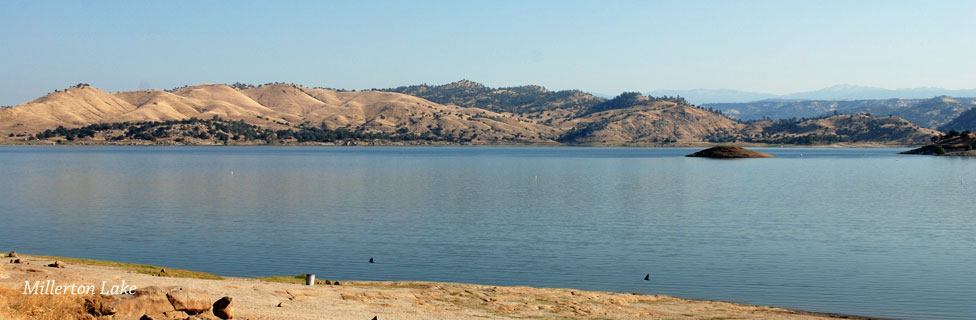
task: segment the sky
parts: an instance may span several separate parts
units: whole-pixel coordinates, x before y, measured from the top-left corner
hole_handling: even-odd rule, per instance
[[[842,83],[889,88],[934,87],[957,89],[976,88],[976,1],[536,1],[75,1],[38,1],[0,0],[0,105],[16,105],[81,82],[108,91],[163,89],[202,83],[252,83],[285,82],[313,86],[353,89],[384,88],[415,84],[443,84],[467,78],[493,87],[536,84],[552,89],[575,89],[604,94],[662,89],[720,88],[780,94],[813,90]]]

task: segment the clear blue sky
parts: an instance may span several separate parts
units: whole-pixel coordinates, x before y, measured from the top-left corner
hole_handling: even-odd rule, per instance
[[[356,89],[425,83],[440,84],[465,78],[494,86],[538,84],[554,89],[575,89],[610,94],[658,89],[725,88],[774,93],[805,91],[843,83],[894,88],[929,86],[956,89],[976,87],[976,1],[453,1],[243,2],[221,1],[69,1],[59,2],[0,0],[0,105],[15,105],[82,81],[111,92],[147,88],[165,89],[186,84],[281,81],[307,85]]]

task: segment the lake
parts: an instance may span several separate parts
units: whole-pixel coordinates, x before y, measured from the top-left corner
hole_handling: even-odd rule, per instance
[[[897,155],[905,149],[843,149],[757,148],[779,158],[771,159],[716,160],[682,157],[697,150],[680,148],[394,147],[61,147],[0,146],[0,250],[134,262],[244,277],[314,273],[321,279],[358,280],[421,280],[666,294],[695,299],[722,300],[813,311],[891,318],[964,319],[976,314],[976,159]]]

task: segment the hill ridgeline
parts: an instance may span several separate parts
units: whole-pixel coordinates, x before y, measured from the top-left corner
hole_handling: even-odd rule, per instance
[[[682,145],[715,142],[738,142],[808,144],[847,142],[854,143],[923,144],[939,132],[919,127],[898,117],[875,118],[863,115],[848,115],[796,120],[740,122],[714,110],[688,104],[680,97],[653,97],[635,93],[624,93],[613,99],[600,98],[580,91],[551,91],[539,86],[490,88],[469,80],[438,86],[422,85],[379,90],[347,91],[278,83],[257,86],[238,84],[204,84],[168,90],[146,90],[111,93],[83,84],[60,90],[15,107],[0,109],[0,138],[6,143],[24,143],[215,144],[313,143],[352,144],[552,144],[556,143],[610,145],[621,144]]]

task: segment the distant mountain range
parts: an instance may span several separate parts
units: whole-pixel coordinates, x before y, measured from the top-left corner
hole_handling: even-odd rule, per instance
[[[722,103],[732,103],[749,102],[770,99],[779,98],[779,96],[772,94],[753,92],[742,91],[727,89],[692,89],[688,90],[653,90],[645,93],[652,96],[681,96],[693,104]]]
[[[837,115],[813,119],[743,122],[729,118],[713,109],[695,106],[678,97],[647,96],[636,92],[625,92],[609,100],[579,91],[550,91],[540,86],[492,88],[467,80],[441,85],[420,85],[378,90],[346,91],[279,83],[261,85],[235,84],[203,84],[167,90],[146,90],[111,93],[83,84],[55,92],[18,106],[0,109],[0,141],[19,143],[205,144],[328,143],[338,144],[523,143],[690,145],[703,143],[742,142],[786,144],[858,143],[921,144],[937,133],[895,116]]]
[[[736,103],[752,102],[761,100],[772,99],[807,100],[835,100],[922,99],[945,95],[955,97],[976,97],[976,89],[952,90],[928,87],[897,89],[889,89],[873,87],[843,84],[812,91],[780,95],[724,89],[659,90],[654,90],[646,93],[653,96],[680,96],[693,104]]]
[[[863,113],[880,116],[894,115],[906,119],[923,127],[937,129],[959,116],[964,112],[976,106],[976,98],[953,98],[946,96],[939,96],[934,98],[920,99],[841,100],[793,100],[773,99],[742,103],[722,103],[704,104],[705,107],[716,109],[731,117],[742,120],[784,119],[817,117],[835,114],[856,114]]]

